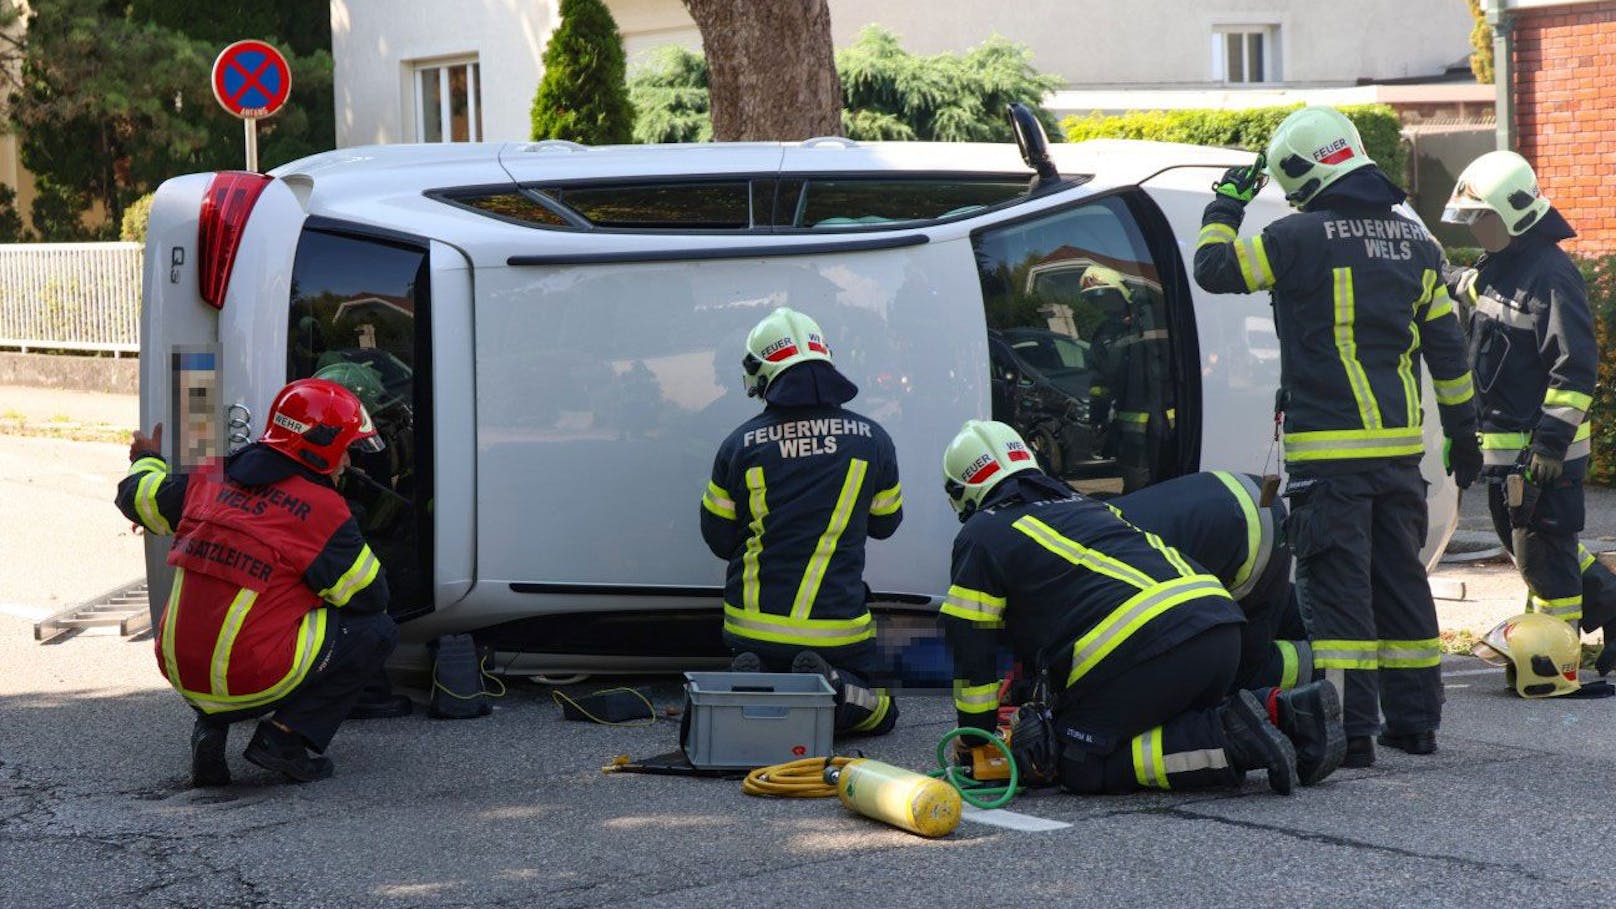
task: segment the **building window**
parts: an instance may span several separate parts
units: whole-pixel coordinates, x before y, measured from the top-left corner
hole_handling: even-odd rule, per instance
[[[1213,75],[1216,80],[1231,83],[1257,83],[1278,81],[1277,64],[1274,56],[1278,27],[1240,25],[1215,27],[1213,35]]]
[[[482,140],[479,64],[475,59],[455,61],[441,61],[415,67],[416,139],[421,142],[473,142]]]

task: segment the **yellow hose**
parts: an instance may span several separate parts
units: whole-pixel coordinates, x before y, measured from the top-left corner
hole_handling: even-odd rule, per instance
[[[833,797],[837,795],[837,785],[824,782],[823,774],[827,767],[843,767],[854,758],[836,756],[827,758],[814,757],[758,768],[748,773],[742,785],[743,792],[750,795],[797,798],[814,798]]]

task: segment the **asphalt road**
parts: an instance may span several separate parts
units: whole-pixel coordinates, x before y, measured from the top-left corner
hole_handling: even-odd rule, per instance
[[[31,625],[41,615],[140,574],[140,546],[109,502],[124,462],[122,446],[0,435],[0,870],[0,907],[566,907],[979,906],[1036,902],[1059,906],[1487,906],[1603,905],[1616,879],[1604,852],[1616,829],[1608,787],[1616,772],[1616,700],[1522,702],[1503,690],[1500,673],[1466,659],[1451,660],[1441,752],[1425,759],[1389,752],[1370,770],[1348,771],[1290,798],[1274,797],[1257,774],[1240,791],[1083,798],[1042,792],[1020,798],[1011,808],[1072,826],[1036,834],[967,822],[950,838],[928,842],[848,813],[832,801],[768,801],[743,796],[737,782],[602,774],[599,768],[617,754],[649,756],[675,747],[677,724],[612,729],[562,721],[545,688],[517,679],[490,718],[462,722],[412,718],[351,724],[331,748],[338,776],[306,787],[284,784],[239,758],[251,727],[236,727],[230,748],[236,784],[218,791],[190,790],[187,779],[188,711],[157,675],[149,642],[87,634],[46,646],[32,642]],[[947,699],[907,698],[894,735],[847,746],[914,769],[930,766],[935,741],[952,723]],[[1486,598],[1443,605],[1444,623],[1488,624],[1520,596],[1509,567],[1495,564],[1443,567]],[[662,679],[651,692],[663,706],[680,700],[676,681]]]

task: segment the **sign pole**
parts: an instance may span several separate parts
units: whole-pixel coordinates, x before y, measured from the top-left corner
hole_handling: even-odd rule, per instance
[[[244,126],[245,168],[248,172],[258,173],[258,158],[256,118],[246,118],[243,120]]]

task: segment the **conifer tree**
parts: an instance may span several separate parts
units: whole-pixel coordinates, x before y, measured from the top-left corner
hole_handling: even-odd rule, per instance
[[[635,110],[629,101],[626,79],[626,59],[617,25],[602,0],[561,0],[559,25],[552,35],[543,56],[544,73],[534,97],[531,112],[531,138],[536,139],[563,139],[592,145],[626,143],[632,140]]]

